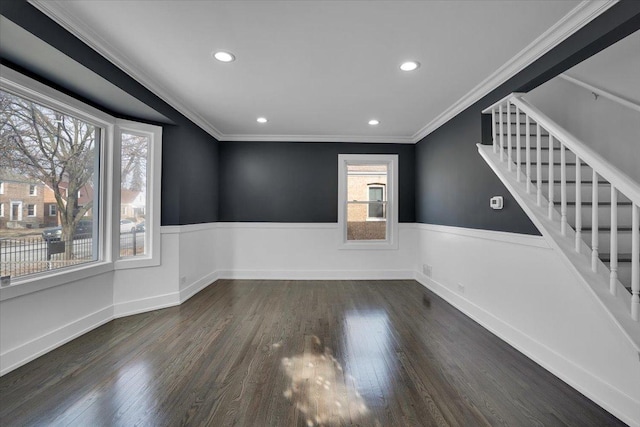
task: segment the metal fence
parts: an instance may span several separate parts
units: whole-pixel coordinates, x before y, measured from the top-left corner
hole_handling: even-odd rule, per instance
[[[137,231],[133,231],[120,234],[120,256],[123,257],[143,255],[145,252],[145,236],[144,231]]]
[[[45,239],[40,236],[31,236],[7,238],[0,238],[0,276],[6,276],[17,277],[70,266],[93,261],[97,259],[97,253],[94,249],[94,241],[93,234],[76,234],[73,240]],[[145,231],[134,231],[120,234],[120,257],[140,256],[145,254]]]
[[[32,236],[0,239],[0,276],[7,276],[16,277],[69,266],[92,261],[96,259],[93,248],[93,238],[91,234],[81,234],[74,236],[73,240],[50,239],[46,240],[40,236]]]

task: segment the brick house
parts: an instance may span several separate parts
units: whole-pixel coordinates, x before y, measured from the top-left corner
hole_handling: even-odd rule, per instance
[[[14,228],[38,228],[57,225],[58,218],[53,191],[41,182],[3,171],[0,177],[0,229]]]
[[[348,179],[347,184],[348,188],[347,201],[352,202],[387,202],[387,170],[385,165],[348,165]],[[386,206],[381,203],[349,203],[347,219],[348,225],[348,240],[385,239],[386,221]]]

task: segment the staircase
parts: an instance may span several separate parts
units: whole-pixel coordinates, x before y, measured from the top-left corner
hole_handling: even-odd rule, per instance
[[[525,100],[522,94],[514,93],[484,110],[482,114],[492,114],[493,146],[477,144],[479,152],[513,195],[553,247],[557,249],[609,312],[631,341],[636,349],[640,351],[640,226],[639,221],[640,185],[620,171]]]

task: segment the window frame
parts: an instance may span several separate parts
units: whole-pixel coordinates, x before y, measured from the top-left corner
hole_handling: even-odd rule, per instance
[[[30,218],[37,217],[37,205],[34,203],[29,203],[26,205],[27,209],[27,217]],[[32,206],[33,208],[33,213],[30,214],[29,211]]]
[[[398,154],[338,154],[338,204],[339,248],[344,249],[369,250],[397,250],[399,245],[398,224]],[[386,214],[386,240],[347,240],[347,216],[348,208],[347,204],[348,188],[348,165],[366,165],[369,164],[383,164],[387,165],[386,201],[387,205]]]
[[[49,204],[48,207],[48,216],[51,217],[57,216],[57,205],[55,204]],[[52,208],[54,208],[55,212],[52,213]]]
[[[96,167],[99,172],[98,187],[93,189],[98,205],[96,210],[98,219],[94,221],[95,233],[98,237],[96,246],[97,260],[51,271],[12,278],[11,285],[0,288],[0,301],[35,292],[112,271],[117,268],[128,268],[160,264],[161,243],[160,238],[160,182],[162,127],[142,123],[120,120],[100,110],[7,67],[0,64],[0,89],[80,119],[100,128],[99,137],[97,141],[99,157]],[[152,204],[148,207],[152,212],[148,221],[153,228],[148,257],[135,263],[125,263],[113,256],[115,251],[119,251],[119,227],[114,227],[114,222],[119,220],[117,213],[120,207],[119,190],[120,183],[119,164],[120,155],[115,143],[115,135],[119,125],[128,128],[134,128],[143,131],[153,131],[158,139],[150,161],[153,172]],[[118,198],[115,197],[116,189]]]
[[[29,184],[29,192],[28,190],[29,196],[37,196],[37,185],[35,184]],[[33,191],[30,190],[34,189],[33,190]]]
[[[117,177],[117,185],[114,189],[114,200],[118,201],[113,210],[113,219],[114,241],[119,243],[113,247],[113,257],[116,269],[136,268],[160,265],[160,213],[161,208],[160,201],[161,171],[162,127],[120,119],[119,119],[116,122],[116,130],[114,140],[114,172]],[[141,136],[149,138],[149,142],[147,162],[147,182],[145,220],[145,255],[120,257],[120,219],[122,219],[121,192],[121,142],[123,133]]]
[[[4,207],[5,203],[3,202],[1,203],[0,204],[0,217],[4,217],[5,216],[4,213]]]

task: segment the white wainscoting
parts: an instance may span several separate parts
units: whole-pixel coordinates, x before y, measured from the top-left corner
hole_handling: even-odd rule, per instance
[[[112,272],[109,272],[39,291],[4,300],[0,304],[0,376],[7,373],[83,334],[113,319],[113,307]]]
[[[636,352],[592,295],[549,246],[542,237],[429,225],[417,225],[419,236],[418,263],[422,266],[415,276],[418,281],[480,324],[624,421],[632,425],[640,425],[640,361]],[[430,265],[432,274],[430,278],[423,274],[422,264]]]

